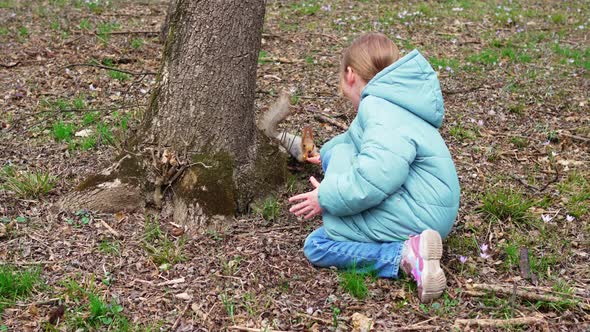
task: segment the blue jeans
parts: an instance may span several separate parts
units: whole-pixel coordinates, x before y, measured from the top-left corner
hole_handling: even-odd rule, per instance
[[[304,254],[313,265],[320,267],[329,267],[334,266],[340,269],[346,269],[353,268],[360,272],[376,272],[377,276],[385,278],[397,278],[401,259],[401,255],[404,242],[378,243],[350,242],[345,242],[335,241],[329,238],[322,226],[309,235],[306,240],[304,246]]]

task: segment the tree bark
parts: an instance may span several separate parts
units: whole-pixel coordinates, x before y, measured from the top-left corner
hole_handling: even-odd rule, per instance
[[[188,0],[173,0],[173,12],[169,13],[168,31],[157,84],[137,134],[126,153],[119,157],[114,165],[99,175],[91,177],[78,187],[78,192],[67,200],[74,205],[86,204],[87,208],[105,210],[129,210],[147,204],[160,208],[164,217],[172,217],[176,222],[203,225],[213,216],[234,214],[245,210],[254,198],[283,182],[286,174],[286,159],[256,130],[254,107],[257,62],[260,46],[265,4],[263,0],[192,1]]]

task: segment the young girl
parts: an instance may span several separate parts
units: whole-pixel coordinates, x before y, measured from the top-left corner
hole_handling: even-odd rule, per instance
[[[304,252],[312,264],[322,267],[352,268],[376,271],[379,277],[398,278],[399,266],[417,281],[420,301],[428,302],[440,296],[446,287],[446,278],[440,266],[442,251],[441,236],[445,237],[450,231],[458,212],[460,191],[457,174],[448,149],[438,131],[444,116],[443,100],[437,75],[424,57],[416,49],[400,59],[398,50],[392,41],[381,33],[369,33],[358,38],[343,53],[341,63],[340,86],[343,93],[355,107],[357,114],[347,131],[335,137],[322,146],[319,156],[307,160],[322,165],[326,175],[321,183],[311,176],[310,181],[316,190],[291,197],[289,201],[298,203],[291,207],[290,212],[308,219],[322,213],[323,226],[311,233],[305,241]]]

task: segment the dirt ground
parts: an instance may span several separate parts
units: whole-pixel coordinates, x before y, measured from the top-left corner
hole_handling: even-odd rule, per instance
[[[590,3],[582,1],[344,1],[268,1],[259,65],[256,110],[269,106],[281,89],[295,88],[293,114],[284,126],[296,133],[306,123],[315,129],[317,145],[342,131],[354,117],[353,109],[337,93],[339,53],[353,38],[366,31],[383,31],[406,53],[417,47],[437,70],[445,98],[446,116],[441,131],[454,157],[462,188],[461,209],[452,233],[445,241],[444,265],[449,285],[447,293],[433,304],[420,304],[411,281],[379,279],[312,267],[302,254],[303,240],[322,220],[301,221],[288,214],[287,197],[309,189],[308,176],[322,177],[316,168],[291,164],[292,178],[273,197],[255,206],[251,214],[237,217],[230,224],[190,238],[169,221],[147,213],[98,214],[91,211],[63,212],[54,204],[89,174],[103,169],[116,155],[121,144],[135,129],[147,104],[155,79],[162,47],[157,36],[168,4],[164,1],[0,0],[0,167],[0,264],[41,276],[31,292],[12,300],[0,290],[0,331],[349,331],[353,329],[353,314],[359,313],[371,319],[374,331],[409,330],[513,330],[580,331],[590,329],[589,245],[590,225],[590,79]],[[48,176],[45,190],[12,186],[24,182],[34,174]],[[330,124],[318,115],[337,120]]]

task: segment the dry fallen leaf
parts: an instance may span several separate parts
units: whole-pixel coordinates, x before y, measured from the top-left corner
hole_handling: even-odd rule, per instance
[[[0,238],[4,237],[6,234],[6,226],[2,223],[0,223]]]
[[[352,320],[352,327],[353,327],[352,331],[355,332],[370,332],[373,324],[373,321],[369,318],[360,313],[354,313],[351,318]]]
[[[188,293],[184,292],[179,294],[174,295],[175,297],[179,299],[188,301],[192,299],[192,298]]]

